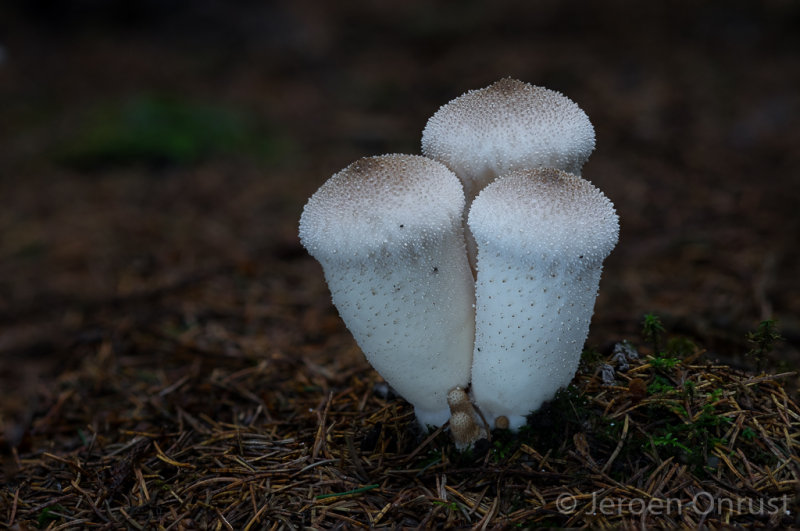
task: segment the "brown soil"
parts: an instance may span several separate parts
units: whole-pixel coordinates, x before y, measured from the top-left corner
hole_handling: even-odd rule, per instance
[[[0,5],[0,439],[0,524],[12,527],[143,527],[430,526],[710,524],[798,525],[797,365],[800,360],[800,183],[797,147],[800,143],[800,11],[789,2],[676,2],[649,8],[616,1],[589,6],[581,2],[451,2],[432,7],[412,2],[277,2],[229,7],[222,2],[162,3],[50,2],[43,0]],[[676,387],[693,380],[701,394],[679,398],[700,411],[710,403],[727,424],[708,428],[728,451],[703,450],[718,469],[699,471],[673,445],[626,456],[592,426],[568,425],[557,445],[535,437],[508,442],[470,460],[456,454],[444,434],[418,439],[407,403],[372,393],[378,380],[333,310],[320,268],[299,245],[295,229],[304,200],[328,177],[360,156],[391,152],[417,152],[424,122],[443,102],[506,75],[562,91],[585,110],[597,129],[597,148],[583,172],[614,201],[621,218],[621,242],[607,261],[588,344],[606,358],[618,340],[629,339],[645,354],[651,353],[640,337],[642,314],[656,312],[671,335],[686,337],[701,348],[665,375]],[[598,489],[611,499],[678,496],[688,500],[699,491],[742,498],[788,496],[793,508],[778,517],[718,512],[701,521],[680,515],[560,515],[554,501],[566,492],[582,501]],[[605,392],[592,365],[575,381],[588,412],[615,419],[643,438],[657,414],[626,375]],[[155,146],[105,141],[119,132],[102,128],[134,101],[178,114],[179,130],[161,131]],[[764,367],[781,378],[756,380],[746,334],[767,318],[776,318],[783,338],[770,353]],[[232,126],[209,140],[196,131],[231,119]],[[661,374],[644,360],[637,368],[648,386]],[[757,448],[742,436],[747,427],[765,441]]]

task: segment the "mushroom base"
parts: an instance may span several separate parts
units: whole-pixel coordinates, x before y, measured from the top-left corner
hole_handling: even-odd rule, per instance
[[[449,420],[451,415],[450,410],[448,407],[438,410],[425,409],[418,407],[414,407],[414,411],[418,422],[423,429],[427,429],[429,427],[439,427],[445,424]]]
[[[488,256],[479,254],[479,273],[476,285],[476,337],[472,371],[472,389],[474,400],[492,427],[499,416],[508,417],[510,429],[515,431],[526,423],[525,416],[539,408],[544,402],[553,398],[558,390],[568,385],[577,370],[583,345],[587,336],[600,278],[601,268],[590,269],[557,267],[555,263],[535,263],[520,267],[508,267],[509,260],[487,252]]]
[[[451,226],[437,235],[430,235],[416,246],[393,242],[364,256],[348,257],[346,261],[336,263],[332,260],[322,263],[335,307],[369,362],[394,390],[415,407],[420,424],[440,427],[450,418],[446,395],[452,387],[469,385],[474,331],[474,285],[467,261],[460,219],[452,219]]]

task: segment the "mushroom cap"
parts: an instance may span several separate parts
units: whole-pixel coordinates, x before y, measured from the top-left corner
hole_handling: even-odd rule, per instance
[[[414,247],[427,237],[451,226],[454,220],[461,220],[465,202],[462,186],[457,177],[447,168],[439,162],[418,155],[390,154],[360,159],[334,175],[317,190],[306,204],[300,220],[299,231],[301,241],[311,255],[321,261],[338,257],[343,259],[374,252],[388,246],[403,245]]]
[[[465,390],[461,387],[457,386],[450,390],[447,395],[447,402],[451,409],[464,409],[465,406],[471,406],[468,395]]]
[[[470,91],[442,106],[427,122],[422,138],[422,154],[443,162],[463,180],[468,195],[474,195],[497,176],[514,169],[548,167],[555,167],[578,175],[595,146],[594,128],[586,115],[577,104],[558,92],[506,77],[485,88]]]
[[[543,259],[557,262],[565,266],[571,264],[586,267],[602,263],[617,243],[619,234],[619,221],[613,205],[609,199],[589,181],[563,171],[551,168],[514,171],[501,177],[482,190],[471,206],[468,219],[469,226],[480,248],[505,248],[517,255],[522,254],[533,260]]]

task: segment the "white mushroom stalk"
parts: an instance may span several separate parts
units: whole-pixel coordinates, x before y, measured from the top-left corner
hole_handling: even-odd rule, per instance
[[[414,406],[417,418],[422,425],[441,426],[450,418],[447,393],[456,387],[466,388],[469,384],[474,335],[474,285],[466,255],[462,221],[465,201],[461,184],[456,176],[442,164],[424,157],[409,155],[383,155],[359,160],[330,178],[307,202],[300,220],[300,238],[309,253],[321,263],[336,308],[370,363],[396,391]]]
[[[491,427],[508,427],[515,431],[525,424],[527,414],[537,409],[571,381],[577,369],[583,345],[586,339],[598,289],[603,261],[617,243],[619,230],[618,218],[612,204],[603,193],[586,180],[556,169],[537,169],[512,172],[499,178],[481,192],[470,207],[468,223],[478,245],[476,292],[476,333],[472,372],[472,391],[475,402]]]
[[[422,135],[422,154],[441,162],[454,171],[464,184],[468,209],[475,196],[487,185],[499,176],[513,170],[552,167],[578,175],[595,146],[594,128],[586,115],[576,103],[558,92],[506,77],[483,89],[469,91],[441,107],[428,121]],[[474,268],[476,251],[471,234],[467,231],[467,243],[470,262]]]

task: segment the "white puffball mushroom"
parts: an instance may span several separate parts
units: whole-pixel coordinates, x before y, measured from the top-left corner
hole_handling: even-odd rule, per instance
[[[578,175],[595,147],[594,129],[587,115],[577,104],[559,92],[510,78],[504,78],[483,89],[469,91],[444,105],[428,120],[422,135],[422,154],[441,162],[455,172],[464,185],[468,211],[472,201],[482,189],[499,176],[514,170],[552,167]],[[466,237],[469,260],[474,269],[476,257],[475,243],[471,231],[466,231]]]
[[[310,254],[321,263],[336,308],[370,363],[398,393],[413,405],[418,421],[423,425],[441,426],[451,417],[446,394],[455,387],[469,385],[474,333],[474,284],[466,256],[462,219],[465,200],[461,184],[456,176],[442,164],[421,156],[393,154],[360,159],[332,177],[308,200],[300,220],[300,240]]]
[[[578,105],[559,92],[509,78],[504,78],[483,89],[469,91],[444,105],[428,120],[422,135],[422,154],[441,162],[455,172],[464,184],[468,204],[481,190],[498,176],[513,170],[553,167],[579,176],[583,165],[594,149],[595,139],[594,129],[588,117]]]
[[[467,221],[478,245],[476,291],[476,333],[472,373],[472,391],[475,402],[491,426],[507,425],[515,431],[527,422],[524,416],[537,409],[571,381],[577,369],[593,311],[604,260],[617,243],[619,231],[618,217],[610,200],[590,182],[560,170],[550,168],[515,171],[501,177],[486,187],[473,202]]]

